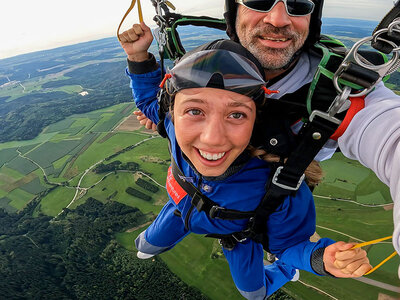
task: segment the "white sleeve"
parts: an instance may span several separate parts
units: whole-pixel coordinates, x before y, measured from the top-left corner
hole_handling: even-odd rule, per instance
[[[340,149],[346,157],[357,160],[365,166],[371,169],[376,173],[380,180],[389,186],[391,195],[394,202],[394,210],[393,214],[394,222],[393,244],[397,252],[400,254],[400,97],[395,94],[380,83],[376,89],[367,96],[365,100],[365,108],[358,112],[354,117],[345,133],[338,140]]]

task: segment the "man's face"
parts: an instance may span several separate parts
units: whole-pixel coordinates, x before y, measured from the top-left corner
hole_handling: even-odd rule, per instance
[[[280,70],[290,62],[293,56],[304,44],[309,32],[309,27],[311,15],[295,17],[292,17],[287,14],[284,2],[278,2],[269,13],[264,13],[251,10],[242,5],[238,5],[238,11],[236,21],[236,32],[242,45],[250,51],[260,62],[266,70]]]

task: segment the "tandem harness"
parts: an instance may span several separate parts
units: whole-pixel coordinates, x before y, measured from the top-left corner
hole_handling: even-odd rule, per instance
[[[268,218],[283,202],[286,197],[295,195],[305,177],[304,172],[324,145],[330,139],[337,139],[343,134],[355,114],[364,107],[364,96],[374,88],[376,84],[383,80],[398,61],[398,53],[394,52],[392,59],[388,61],[381,54],[373,55],[368,52],[359,51],[359,47],[364,43],[373,39],[373,37],[357,43],[347,54],[343,59],[343,45],[329,38],[315,46],[322,51],[323,57],[308,91],[307,98],[307,108],[310,112],[309,119],[303,120],[304,124],[298,135],[298,143],[285,162],[278,163],[273,167],[270,178],[265,188],[266,192],[258,207],[253,211],[239,211],[221,207],[205,195],[191,183],[185,180],[185,176],[172,158],[172,173],[176,181],[188,194],[192,199],[191,204],[200,212],[204,212],[212,219],[224,219],[228,220],[243,219],[249,219],[246,229],[228,235],[210,234],[206,236],[217,238],[225,249],[232,250],[238,242],[242,242],[250,238],[263,245],[264,250],[269,250],[266,228]],[[350,107],[345,107],[346,113],[339,113],[350,99]],[[326,44],[334,44],[329,49]]]
[[[285,163],[281,162],[272,169],[271,176],[266,186],[266,193],[256,210],[250,212],[233,210],[221,207],[206,196],[190,182],[186,181],[184,175],[172,158],[172,172],[175,179],[192,199],[192,205],[200,212],[204,212],[212,219],[224,219],[228,220],[243,219],[249,219],[248,224],[245,230],[227,235],[212,234],[207,236],[219,238],[222,246],[228,250],[233,249],[238,242],[242,242],[250,238],[262,244],[264,249],[268,251],[268,238],[266,232],[266,225],[269,217],[283,202],[285,198],[296,193],[305,178],[304,172],[325,143],[330,139],[336,139],[342,135],[354,115],[365,106],[363,97],[388,75],[396,71],[400,64],[399,60],[400,44],[400,1],[397,1],[394,8],[387,14],[375,30],[372,36],[362,39],[353,46],[350,51],[346,51],[344,45],[332,38],[323,38],[313,47],[323,55],[312,83],[298,94],[285,95],[277,101],[289,105],[294,102],[289,98],[306,99],[306,112],[310,116],[303,120],[304,124],[299,133],[297,146],[291,152]],[[175,60],[183,56],[185,52],[176,29],[178,25],[195,25],[223,29],[227,28],[223,20],[206,17],[183,16],[169,12],[169,8],[176,9],[168,0],[150,0],[157,11],[154,19],[159,27],[155,32],[160,54],[162,72],[164,57]],[[361,51],[360,47],[369,42],[372,47],[386,54],[392,53],[392,59],[382,61],[383,56],[376,52],[368,51]],[[137,1],[133,0],[118,29],[117,35],[123,21]],[[165,128],[160,125],[161,133],[165,137]],[[160,102],[160,110],[166,111]],[[139,7],[139,16],[141,11]]]

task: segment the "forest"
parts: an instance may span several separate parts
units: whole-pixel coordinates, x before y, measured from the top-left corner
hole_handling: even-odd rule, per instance
[[[15,140],[26,140],[35,138],[45,127],[51,124],[64,119],[68,116],[79,113],[83,113],[95,110],[131,100],[132,96],[127,86],[129,82],[124,74],[125,62],[115,62],[113,63],[103,63],[95,65],[91,65],[81,68],[69,73],[70,79],[59,81],[49,82],[48,86],[64,86],[70,84],[80,84],[84,89],[89,91],[89,95],[83,96],[77,93],[71,94],[59,91],[45,92],[33,92],[9,102],[4,101],[0,101],[0,142],[5,142]],[[107,78],[107,80],[99,80],[99,78]],[[46,84],[42,86],[47,90]]]
[[[42,215],[36,218],[31,217],[36,201],[31,202],[25,210],[18,214],[8,214],[0,208],[0,294],[2,299],[208,299],[197,290],[190,287],[169,271],[165,264],[157,257],[152,260],[139,260],[134,253],[122,248],[113,238],[115,233],[140,225],[147,218],[139,210],[116,202],[102,203],[90,197],[86,203],[73,210],[67,210],[55,219]]]

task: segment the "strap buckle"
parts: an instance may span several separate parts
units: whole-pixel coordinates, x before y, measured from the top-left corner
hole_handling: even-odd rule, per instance
[[[281,172],[283,168],[283,166],[281,166],[277,168],[274,175],[272,179],[272,183],[279,187],[284,189],[293,191],[297,191],[302,183],[305,177],[305,174],[304,174],[300,177],[298,183],[297,181],[296,187],[292,187],[278,182],[278,177]]]
[[[209,217],[213,219],[222,219],[219,217],[219,213],[222,211],[226,210],[226,208],[215,205],[213,206],[212,206],[209,212]]]
[[[247,237],[244,237],[240,238],[235,236],[235,233],[233,233],[232,236],[237,242],[241,243],[247,240]]]
[[[312,122],[316,116],[320,117],[328,121],[337,125],[340,125],[342,121],[334,117],[340,110],[343,106],[347,100],[351,92],[351,88],[348,86],[346,86],[341,93],[334,100],[326,113],[318,110],[313,110],[309,118],[310,122]]]

